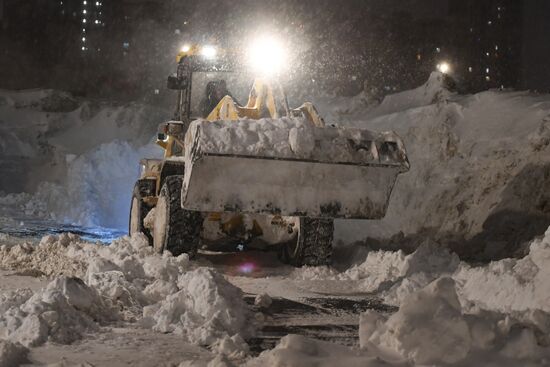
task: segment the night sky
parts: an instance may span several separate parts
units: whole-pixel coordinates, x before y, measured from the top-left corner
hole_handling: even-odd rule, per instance
[[[386,93],[410,88],[423,82],[439,61],[447,59],[454,63],[455,76],[466,93],[501,86],[550,92],[550,69],[547,65],[550,57],[550,2],[545,0],[401,0],[335,1],[289,0],[270,2],[245,0],[237,1],[220,0],[214,1],[102,0],[106,25],[103,32],[88,38],[86,48],[95,39],[98,52],[92,53],[93,47],[85,53],[80,51],[80,12],[77,8],[81,1],[70,0],[74,19],[66,14],[61,18],[55,1],[43,0],[0,0],[0,42],[3,46],[0,52],[0,88],[15,89],[45,87],[64,89],[84,94],[120,98],[122,91],[134,91],[125,96],[130,99],[140,98],[163,86],[166,75],[172,67],[173,55],[185,38],[214,39],[225,41],[241,37],[250,27],[262,24],[262,20],[292,39],[301,59],[294,74],[301,74],[300,84],[310,80],[325,81],[321,87],[348,95],[358,93],[365,81]],[[512,25],[494,29],[477,27],[491,18],[487,11],[506,4],[506,21]],[[499,50],[495,60],[485,60],[482,56],[496,46],[511,48],[509,52]],[[484,71],[491,69],[490,80],[486,84]],[[474,25],[474,34],[466,33],[470,23]],[[302,51],[300,37],[308,44]],[[468,67],[473,67],[474,73],[468,74]],[[469,3],[468,11],[460,8]]]

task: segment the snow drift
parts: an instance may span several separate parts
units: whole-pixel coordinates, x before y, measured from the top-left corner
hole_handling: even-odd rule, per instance
[[[374,311],[368,311],[361,316],[360,329],[360,347],[376,351],[391,358],[400,358],[422,365],[455,364],[470,359],[465,365],[478,364],[480,359],[494,364],[521,365],[528,363],[544,363],[550,354],[547,340],[536,335],[549,332],[510,317],[488,312],[481,312],[473,314],[466,314],[461,307],[452,279],[444,277],[438,279],[424,288],[407,296],[397,312],[388,318]]]
[[[536,236],[543,234],[550,223],[549,200],[547,189],[550,163],[550,97],[526,92],[488,91],[472,95],[461,96],[448,91],[441,74],[433,73],[426,85],[417,89],[386,97],[380,105],[357,107],[344,114],[329,103],[317,107],[329,120],[347,126],[359,126],[377,131],[393,130],[405,141],[412,170],[399,178],[392,196],[386,217],[380,221],[340,221],[337,226],[337,237],[346,241],[363,240],[367,237],[412,250],[427,236],[446,242],[461,256],[479,256],[490,259],[505,257]]]
[[[142,325],[161,332],[172,332],[195,344],[212,345],[231,339],[233,351],[246,351],[248,347],[242,338],[248,335],[253,326],[249,322],[249,310],[242,298],[242,292],[213,270],[205,268],[193,270],[186,254],[175,258],[167,252],[162,256],[154,252],[144,236],[124,237],[107,246],[81,241],[78,236],[65,234],[58,236],[45,236],[38,246],[18,242],[0,247],[0,267],[19,271],[32,270],[55,278],[46,288],[36,293],[23,289],[0,298],[0,337],[27,346],[36,346],[48,341],[60,343],[69,343],[81,337],[87,332],[98,330],[100,325],[115,322],[138,322]]]
[[[148,106],[136,104],[121,105],[91,100],[79,100],[66,93],[53,90],[33,90],[16,92],[0,90],[0,170],[3,174],[0,178],[0,191],[15,193],[25,191],[34,195],[12,195],[0,199],[0,206],[10,206],[15,203],[25,214],[74,224],[100,226],[112,228],[125,228],[127,224],[127,213],[133,184],[138,174],[138,162],[143,156],[160,154],[160,150],[148,145],[159,122],[170,114],[165,111]]]

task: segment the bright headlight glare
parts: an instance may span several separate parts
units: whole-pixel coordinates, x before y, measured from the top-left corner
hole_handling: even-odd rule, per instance
[[[203,46],[201,50],[201,54],[206,58],[211,59],[215,57],[217,53],[216,49],[212,46]]]
[[[284,48],[280,41],[274,38],[268,37],[262,37],[252,42],[248,53],[249,65],[257,72],[270,75],[281,71],[285,65],[287,56]]]
[[[448,74],[451,70],[450,64],[446,62],[442,62],[437,65],[438,72],[439,71],[444,74]]]
[[[186,52],[190,51],[190,47],[191,49],[190,45],[186,44],[182,46],[181,50],[182,52]]]

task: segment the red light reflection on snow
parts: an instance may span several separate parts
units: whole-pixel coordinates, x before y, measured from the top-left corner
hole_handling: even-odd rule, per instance
[[[242,264],[238,267],[240,273],[248,274],[252,273],[256,268],[256,266],[254,263],[250,262],[246,262]]]

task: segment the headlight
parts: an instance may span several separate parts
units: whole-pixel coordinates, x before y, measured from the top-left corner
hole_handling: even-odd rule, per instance
[[[217,51],[213,46],[203,46],[201,50],[201,55],[208,59],[212,59],[216,57]]]
[[[253,41],[248,52],[248,61],[254,71],[262,74],[271,75],[281,71],[285,65],[287,57],[287,54],[281,42],[275,38],[269,37],[262,37]]]
[[[439,71],[444,74],[446,74],[450,73],[451,69],[450,64],[446,62],[442,62],[437,65],[438,72]]]

